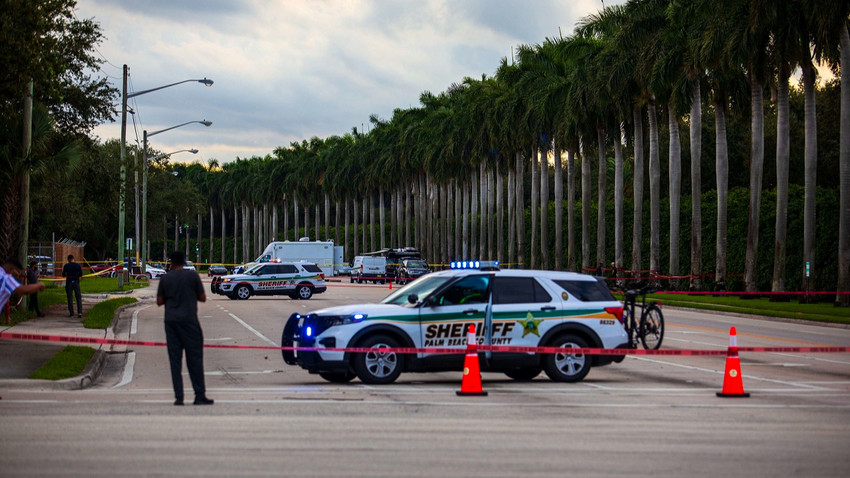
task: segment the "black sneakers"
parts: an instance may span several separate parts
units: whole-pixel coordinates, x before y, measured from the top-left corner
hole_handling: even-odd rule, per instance
[[[182,398],[180,399],[175,399],[174,404],[176,406],[183,406],[184,404],[184,402]]]
[[[212,405],[214,402],[214,400],[208,398],[204,396],[205,397],[199,397],[194,399],[194,405]]]

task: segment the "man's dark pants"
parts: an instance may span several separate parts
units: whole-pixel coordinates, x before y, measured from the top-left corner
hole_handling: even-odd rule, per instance
[[[76,298],[78,314],[82,314],[82,309],[81,294],[80,283],[78,279],[68,279],[65,283],[66,294],[69,312],[72,315],[74,315],[73,303],[73,294],[76,294]]]
[[[203,362],[203,334],[199,323],[195,321],[173,321],[165,320],[165,327],[167,346],[173,386],[176,399],[183,399],[182,360],[183,351],[185,350],[187,367],[196,397],[205,397],[205,388]]]

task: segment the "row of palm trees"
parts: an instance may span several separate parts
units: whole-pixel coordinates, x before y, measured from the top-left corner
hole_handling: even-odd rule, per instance
[[[217,211],[223,239],[228,215],[241,226],[242,260],[249,260],[282,229],[297,231],[314,221],[317,235],[323,222],[325,234],[355,252],[400,245],[417,245],[432,259],[444,262],[456,257],[491,259],[533,267],[578,270],[612,262],[625,269],[624,172],[632,167],[634,206],[630,270],[647,269],[642,248],[645,188],[649,190],[649,270],[678,277],[682,170],[682,126],[688,126],[692,218],[689,287],[700,288],[702,247],[701,224],[702,105],[707,104],[714,117],[717,204],[716,283],[726,283],[727,213],[729,158],[725,124],[730,111],[750,104],[750,195],[745,272],[746,289],[756,291],[756,259],[764,161],[764,92],[776,89],[777,129],[777,191],[773,291],[784,291],[790,143],[788,102],[790,77],[799,67],[805,96],[805,191],[804,260],[814,265],[817,146],[815,117],[816,61],[841,69],[841,124],[836,126],[841,137],[838,290],[850,291],[850,85],[849,3],[830,0],[728,0],[720,9],[714,1],[632,0],[621,6],[606,7],[581,21],[571,36],[545,39],[541,44],[519,46],[513,59],[504,58],[493,76],[467,78],[438,94],[422,93],[419,106],[395,110],[390,119],[370,118],[370,130],[294,143],[263,158],[244,159],[207,169],[199,183],[209,202],[210,238]],[[661,264],[661,194],[665,183],[669,202],[669,259],[666,270]],[[608,197],[608,156],[614,150],[614,226],[606,225],[605,202]],[[662,181],[659,119],[666,119],[669,136],[667,179]],[[596,157],[596,245],[591,245],[592,166]],[[549,242],[549,205],[554,209],[554,249]],[[581,191],[580,231],[576,231],[575,199]],[[614,233],[614,252],[606,251],[606,234]],[[644,138],[648,138],[648,158],[644,158]],[[846,305],[850,297],[840,294],[837,299]],[[648,166],[649,185],[644,184],[644,170]],[[523,189],[530,174],[530,195]]]

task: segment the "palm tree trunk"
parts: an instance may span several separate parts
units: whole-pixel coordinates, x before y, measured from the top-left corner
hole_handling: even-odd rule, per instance
[[[778,80],[777,103],[777,133],[776,156],[776,176],[777,180],[776,189],[775,247],[772,291],[776,292],[785,291],[785,281],[787,222],[790,143],[789,100],[789,81],[790,73],[787,64],[780,68]]]
[[[668,114],[668,128],[670,140],[668,169],[669,179],[668,187],[670,204],[669,209],[670,218],[669,229],[669,251],[670,259],[669,275],[674,276],[679,276],[679,265],[680,249],[679,245],[680,233],[681,189],[681,144],[678,121],[673,102],[667,104]],[[679,282],[673,280],[673,285]]]
[[[759,230],[760,209],[764,155],[764,114],[762,85],[756,78],[754,74],[750,74],[751,92],[751,132],[750,194],[745,269],[745,282],[746,290],[750,292],[756,291],[758,286],[757,267],[758,238]]]
[[[702,249],[701,188],[701,152],[702,119],[700,82],[698,78],[694,83],[694,92],[691,106],[690,125],[691,183],[692,216],[691,221],[691,247],[690,290],[698,290],[702,288],[701,276],[702,272]]]
[[[288,207],[289,207],[288,201],[286,197],[283,198],[282,212],[283,220],[282,218],[283,226],[283,240],[289,240],[290,236],[289,235],[289,211]]]
[[[279,213],[278,204],[276,201],[272,206],[272,216],[271,241],[279,241]]]
[[[225,253],[226,233],[226,221],[225,208],[222,206],[220,210],[221,234],[220,262],[223,264],[226,263]]]
[[[351,198],[347,193],[344,202],[344,259],[347,263],[351,260],[352,256],[350,245],[350,232],[349,234],[351,223]]]
[[[840,57],[841,93],[839,167],[840,182],[839,205],[840,216],[839,221],[838,282],[837,287],[839,292],[846,293],[836,296],[836,304],[843,306],[850,306],[850,280],[850,35],[848,31],[849,27],[846,21],[840,32]]]
[[[661,173],[659,151],[659,143],[655,101],[650,101],[648,108],[648,120],[650,131],[649,163],[650,195],[650,271],[657,273],[660,269],[660,199]]]
[[[583,145],[580,145],[580,152],[582,159],[581,179],[582,187],[581,195],[582,199],[582,220],[581,224],[582,230],[582,270],[587,270],[591,268],[590,226],[591,208],[590,210],[591,198],[591,165],[589,157],[584,150]]]
[[[537,267],[538,246],[538,234],[539,228],[538,221],[539,199],[539,176],[538,153],[537,143],[535,139],[532,144],[530,159],[531,179],[531,195],[530,199],[531,219],[531,244],[529,268],[534,269]]]
[[[478,167],[478,187],[479,197],[481,200],[478,212],[478,254],[475,258],[483,259],[487,253],[487,167],[482,160]]]
[[[342,202],[339,200],[334,200],[334,245],[340,245],[340,232],[342,221]]]
[[[559,144],[554,143],[553,149],[554,151],[554,211],[555,233],[554,258],[554,270],[563,270],[563,178],[561,150]]]
[[[202,262],[201,257],[201,251],[200,247],[201,243],[203,225],[202,224],[202,214],[198,212],[197,217],[196,244],[195,253],[196,251],[195,258],[195,262],[199,263]]]
[[[804,145],[804,211],[803,252],[804,268],[802,284],[804,291],[808,292],[814,290],[815,277],[818,271],[815,261],[816,219],[817,149],[817,136],[815,90],[815,71],[813,65],[808,62],[803,62],[802,68],[803,72],[802,76],[804,93],[805,140]]]
[[[726,118],[724,105],[719,99],[715,97],[714,106],[716,135],[715,140],[716,157],[715,162],[717,198],[716,255],[715,280],[715,288],[719,290],[725,290],[727,272],[726,268],[727,258],[727,233],[728,225],[727,216],[728,194],[728,148],[726,134]]]
[[[248,205],[244,199],[242,202],[242,262],[245,263],[249,262],[249,228],[248,230],[249,224]]]
[[[470,211],[470,259],[477,257],[479,257],[478,246],[478,235],[477,218],[479,206],[479,178],[477,174],[471,174],[472,180],[470,187],[471,188]]]
[[[297,241],[300,237],[299,224],[299,212],[298,197],[294,195],[293,200],[293,225],[294,231],[293,236],[293,240]]]
[[[541,225],[540,233],[541,269],[550,269],[550,245],[548,241],[549,237],[549,216],[548,212],[550,203],[549,194],[548,169],[548,143],[540,151],[540,227]]]
[[[314,221],[315,227],[313,240],[317,241],[321,240],[320,231],[320,207],[318,203],[314,205]]]
[[[634,205],[633,218],[632,249],[632,262],[631,267],[632,271],[638,271],[642,269],[642,235],[644,172],[643,114],[641,106],[637,105],[633,106],[634,138],[633,191],[633,201]]]
[[[487,251],[487,256],[488,260],[495,260],[495,239],[494,235],[495,231],[495,216],[496,194],[496,185],[494,173],[494,167],[487,168],[487,195],[488,199],[487,216],[487,233],[488,237],[487,242],[488,246]]]
[[[453,179],[454,189],[455,218],[454,235],[454,250],[451,259],[455,259],[462,258],[463,250],[463,216],[464,212],[463,205],[463,186],[458,178]]]
[[[606,134],[604,127],[597,126],[597,140],[598,144],[597,151],[598,155],[597,200],[597,241],[596,248],[597,252],[596,257],[598,264],[606,265],[606,222],[607,176]]]
[[[403,194],[405,205],[405,222],[404,226],[405,230],[405,246],[412,246],[411,237],[411,228],[414,221],[412,212],[413,206],[413,189],[409,187],[404,190]]]
[[[504,262],[504,245],[504,186],[505,180],[503,171],[496,171],[496,192],[495,196],[496,204],[495,232],[497,245],[495,259],[500,262]]]
[[[614,231],[614,240],[615,246],[614,261],[617,269],[622,269],[624,260],[624,246],[623,242],[624,230],[624,159],[622,139],[625,135],[624,129],[625,123],[621,121],[619,133],[614,139],[613,143],[615,156],[614,213],[615,224]]]
[[[362,221],[361,236],[363,252],[367,249],[370,251],[374,249],[369,249],[369,245],[367,241],[367,232],[369,221],[368,208],[368,204],[370,200],[368,192],[364,197],[362,201],[361,213]]]
[[[507,255],[507,262],[513,267],[516,261],[516,214],[513,213],[516,208],[516,197],[515,180],[516,176],[514,168],[508,167],[507,188],[507,223],[508,228]]]
[[[567,257],[566,259],[567,269],[571,271],[576,271],[576,253],[575,230],[575,210],[576,188],[576,179],[575,150],[571,148],[567,152],[567,162],[566,166],[567,170]]]
[[[239,221],[238,206],[234,201],[233,208],[233,216],[234,220],[233,235],[233,264],[239,263],[238,256],[238,251]]]
[[[466,260],[470,258],[470,232],[469,228],[470,222],[470,217],[471,185],[468,181],[462,185],[463,195],[462,207],[463,209],[462,240],[462,256],[460,259]]]
[[[526,267],[525,258],[525,228],[524,215],[525,211],[524,196],[524,162],[521,152],[516,152],[516,173],[515,177],[516,187],[516,206],[515,210],[516,214],[517,244],[517,266],[520,268]]]
[[[352,214],[353,236],[353,243],[354,251],[350,255],[351,259],[355,256],[360,254],[361,251],[360,246],[360,240],[359,242],[360,235],[358,229],[359,225],[358,224],[358,201],[355,197],[352,201]]]
[[[375,235],[377,227],[376,220],[375,208],[374,203],[374,198],[373,194],[369,194],[368,198],[369,200],[369,207],[370,227],[369,231],[370,247],[372,251],[376,251],[377,244]]]
[[[208,260],[210,263],[214,262],[213,256],[214,252],[214,210],[211,206],[208,213],[210,213],[209,220],[210,225],[209,246],[209,251]]]
[[[383,187],[380,187],[378,192],[379,196],[379,225],[380,239],[379,241],[380,249],[384,249],[386,246],[386,238],[385,231],[386,219],[385,196],[384,192]]]
[[[331,209],[329,196],[326,192],[324,195],[324,235],[319,235],[318,230],[316,236],[316,240],[329,240],[331,236],[330,235],[330,211]]]

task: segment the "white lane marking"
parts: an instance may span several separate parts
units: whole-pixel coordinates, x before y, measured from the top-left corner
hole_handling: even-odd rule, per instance
[[[632,359],[644,361],[697,371],[706,372],[714,374],[725,374],[725,370],[715,370],[679,364],[671,362],[643,357],[631,356]],[[810,385],[800,382],[793,382],[789,381],[765,378],[749,374],[744,374],[748,380],[755,380],[789,386],[817,390],[822,390],[826,391],[830,389]]]
[[[136,355],[135,352],[129,352],[127,358],[127,362],[125,365],[124,370],[121,381],[117,384],[111,388],[118,388],[128,384],[132,382],[133,378],[135,359]]]
[[[133,311],[132,317],[130,335],[136,335],[137,331],[138,313],[152,306],[148,305],[137,309]]]
[[[273,346],[278,347],[279,345],[270,339],[265,336],[238,317],[232,313],[227,314],[235,320],[257,336],[261,339]]]
[[[205,338],[204,341],[206,342],[225,341],[232,340],[232,338],[230,337],[222,337],[218,338]]]
[[[280,372],[277,370],[264,370],[262,371],[209,371],[204,373],[205,375],[210,376],[238,375],[247,375],[268,374]]]

